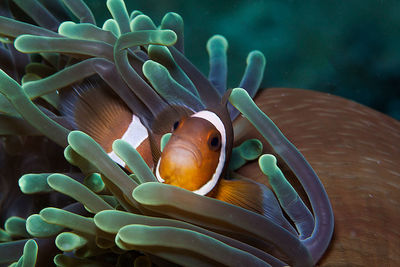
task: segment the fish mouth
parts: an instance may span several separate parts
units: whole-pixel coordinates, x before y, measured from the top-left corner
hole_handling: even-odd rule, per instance
[[[200,150],[196,145],[189,141],[183,140],[177,140],[177,141],[171,144],[168,149],[171,154],[175,158],[177,162],[194,162],[198,168],[199,167],[200,167],[202,159],[202,155]]]

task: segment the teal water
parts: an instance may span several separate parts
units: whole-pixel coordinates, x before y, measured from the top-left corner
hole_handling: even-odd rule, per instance
[[[208,60],[205,46],[208,38],[214,34],[222,34],[229,40],[228,58],[229,62],[229,86],[237,85],[244,69],[247,52],[256,49],[261,50],[266,56],[267,66],[262,87],[286,87],[305,88],[327,92],[349,98],[400,119],[400,0],[352,0],[348,1],[328,0],[321,1],[313,0],[285,0],[243,1],[236,0],[216,1],[195,1],[173,0],[165,1],[149,0],[145,1],[131,0],[126,2],[128,10],[137,9],[148,15],[158,24],[165,13],[171,11],[177,12],[183,17],[185,25],[185,53],[204,73],[208,73]],[[86,2],[92,7],[100,23],[109,15],[105,8],[105,1],[87,0]]]

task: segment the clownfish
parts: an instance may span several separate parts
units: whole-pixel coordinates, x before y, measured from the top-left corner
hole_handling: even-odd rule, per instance
[[[212,197],[261,214],[265,214],[270,213],[273,208],[267,203],[271,196],[272,192],[266,188],[266,186],[246,178],[233,180],[227,179],[227,170],[233,146],[233,128],[231,119],[227,107],[227,102],[230,92],[227,92],[223,97],[220,104],[213,108],[200,111],[193,114],[174,123],[172,133],[162,152],[156,167],[155,173],[159,182],[177,186],[191,191],[197,194]]]
[[[232,127],[225,124],[215,112],[208,110],[203,110],[192,115],[177,122],[173,126],[174,130],[159,159],[156,169],[156,177],[161,182],[177,186],[194,192],[201,195],[206,195],[213,189],[224,172],[225,171],[232,147]]]
[[[224,95],[219,103],[210,108],[190,114],[183,112],[179,121],[172,122],[172,134],[162,152],[153,148],[159,145],[162,134],[154,134],[151,130],[144,126],[139,115],[134,114],[124,101],[110,89],[108,85],[98,79],[89,79],[72,88],[72,92],[62,95],[62,115],[68,118],[72,129],[84,131],[100,144],[103,148],[114,161],[129,171],[122,160],[113,152],[112,143],[118,139],[123,139],[134,147],[141,155],[160,182],[180,187],[191,191],[197,194],[215,198],[261,214],[266,214],[271,211],[271,204],[267,204],[273,193],[264,185],[246,178],[233,180],[227,179],[227,170],[233,146],[233,126],[227,107],[229,92]]]

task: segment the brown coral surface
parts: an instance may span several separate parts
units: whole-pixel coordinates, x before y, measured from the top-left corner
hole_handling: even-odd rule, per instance
[[[328,94],[305,90],[280,88],[262,90],[256,98],[257,105],[273,120],[286,136],[302,153],[317,173],[325,187],[331,201],[335,217],[335,229],[333,239],[330,246],[318,265],[325,266],[400,266],[400,260],[400,184],[400,122],[381,113],[349,100]],[[237,141],[253,137],[264,140],[253,128],[245,119],[239,118],[235,123]],[[267,181],[258,167],[256,161],[243,167],[238,173],[261,181]],[[265,152],[271,152],[265,142]]]

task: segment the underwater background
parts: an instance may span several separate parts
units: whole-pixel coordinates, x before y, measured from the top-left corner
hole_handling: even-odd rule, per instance
[[[115,143],[117,153],[123,151],[127,165],[137,175],[130,177],[115,164],[100,147],[100,141],[74,129],[85,131],[84,127],[69,125],[56,100],[54,107],[55,117],[61,124],[50,125],[52,99],[38,99],[39,93],[52,87],[43,85],[45,80],[30,83],[26,74],[22,87],[2,71],[0,90],[17,108],[19,113],[36,127],[9,127],[7,122],[20,122],[6,116],[0,116],[3,133],[0,137],[0,220],[5,229],[0,229],[0,263],[12,262],[16,264],[48,266],[41,261],[51,261],[62,266],[77,266],[77,262],[94,261],[125,266],[127,261],[146,264],[154,260],[135,251],[143,251],[137,244],[151,236],[155,237],[153,245],[142,245],[152,253],[158,253],[159,247],[172,252],[172,262],[187,264],[185,253],[176,254],[176,244],[196,255],[191,260],[218,262],[256,261],[264,266],[257,258],[275,265],[310,266],[317,263],[327,266],[388,266],[396,261],[399,266],[400,228],[391,222],[400,221],[399,200],[400,154],[400,122],[374,110],[347,100],[352,99],[399,118],[399,101],[396,47],[397,28],[398,3],[387,1],[354,1],[350,4],[331,1],[243,1],[193,2],[149,1],[145,3],[127,0],[127,10],[141,10],[159,25],[164,13],[172,11],[181,13],[185,23],[185,45],[188,58],[207,76],[209,60],[205,47],[210,37],[221,33],[229,42],[229,87],[236,87],[245,70],[245,59],[250,50],[261,50],[250,55],[261,57],[262,64],[246,77],[256,77],[257,83],[252,88],[259,88],[260,75],[264,72],[264,53],[267,59],[267,71],[260,88],[283,87],[307,88],[312,90],[271,89],[261,92],[255,100],[262,111],[269,115],[310,162],[323,183],[314,175],[313,183],[321,187],[308,191],[294,170],[287,173],[296,185],[295,196],[303,194],[313,210],[305,209],[310,219],[305,227],[291,235],[270,223],[269,219],[221,202],[160,183],[146,183],[157,180],[149,169],[145,175],[136,171],[135,167],[147,165],[131,146],[119,141]],[[2,37],[10,35],[16,46],[27,53],[37,44],[44,44],[43,52],[58,40],[62,55],[57,55],[57,62],[45,58],[52,55],[30,57],[35,64],[61,73],[66,66],[90,63],[100,74],[111,65],[112,89],[117,93],[133,92],[145,96],[134,84],[121,79],[136,77],[121,64],[122,45],[126,37],[141,36],[134,32],[107,41],[115,48],[109,47],[97,55],[95,49],[84,50],[84,40],[74,40],[35,36],[21,36],[18,22],[2,17]],[[182,231],[182,222],[209,227],[210,219],[223,234],[229,230],[234,237],[242,235],[247,246],[247,233],[254,233],[256,238],[272,243],[272,254],[259,253],[246,246],[254,257],[246,257],[241,248],[233,254],[238,258],[221,256],[229,254],[218,249],[227,247],[209,238],[205,247],[213,253],[204,253],[195,246],[170,241],[169,235],[191,236],[180,240],[187,241],[198,235]],[[262,153],[270,153],[269,137],[276,136],[272,122],[258,113],[255,105],[242,89],[235,89],[230,98],[231,103],[243,107],[233,137],[235,142],[242,143],[235,137],[245,134],[241,139],[256,138],[264,141]],[[271,176],[265,167],[276,159],[271,156],[245,164],[238,174],[264,184]],[[151,61],[144,63],[140,59],[134,65],[148,78],[141,86],[150,83],[172,103],[177,99],[168,95],[168,81],[153,78],[157,70]],[[174,225],[161,229],[140,223],[135,226],[142,215],[151,214],[156,223],[164,222],[162,216],[153,216],[152,209],[157,214],[178,219]],[[85,0],[91,6],[100,26],[110,15],[105,6],[106,0],[94,1]],[[207,89],[212,81],[197,81],[198,70],[193,70],[196,86],[210,103],[219,99],[218,95]],[[33,23],[42,19],[35,9],[25,6],[26,15],[14,9],[16,19]],[[109,8],[116,19],[124,12],[123,0],[108,0]],[[155,33],[163,46],[173,39],[151,30],[143,45],[151,43]],[[245,118],[245,114],[253,116],[265,133],[260,138]],[[133,110],[147,111],[133,104],[132,94],[122,94],[121,98]],[[73,75],[66,75],[56,81],[79,79],[84,71],[77,72]],[[156,113],[162,101],[147,101],[148,107]],[[74,234],[63,231],[64,226],[85,234],[73,240]],[[101,105],[80,117],[89,117],[106,107]],[[140,46],[140,50],[131,52],[144,56],[152,49]],[[95,214],[95,218],[67,195],[79,201]],[[174,14],[168,13],[174,28],[180,25],[180,19],[174,22]],[[143,21],[132,19],[132,29],[137,29]],[[80,53],[98,58],[79,61]],[[188,61],[177,54],[176,60],[184,67]],[[152,121],[151,113],[141,112],[144,120]],[[98,30],[93,38],[98,41],[105,36]],[[55,0],[31,0],[52,5]],[[145,231],[158,232],[154,235],[135,235]],[[27,67],[26,73],[35,75],[35,68]],[[33,3],[25,0],[9,0],[15,3]],[[73,53],[63,45],[74,44]],[[73,217],[70,221],[62,219],[66,213]],[[293,159],[303,159],[305,169],[309,164],[299,155]],[[35,83],[40,92],[31,93]],[[122,30],[127,24],[117,19]],[[38,106],[49,114],[37,113]],[[47,27],[55,30],[59,27],[57,23]],[[21,33],[33,30],[25,25]],[[224,215],[235,211],[234,219]],[[200,232],[206,237],[213,237],[212,233]],[[290,155],[298,150],[284,149]],[[130,250],[123,254],[116,247]],[[107,63],[99,67],[92,61]],[[116,223],[135,217],[135,221]],[[86,220],[90,228],[78,223]],[[70,23],[64,24],[67,36]],[[248,66],[255,62],[248,56]],[[48,137],[35,136],[38,131]],[[144,99],[157,99],[157,94]],[[176,123],[176,115],[168,124]],[[284,168],[286,160],[278,161]],[[322,94],[315,91],[327,92],[333,95]],[[151,150],[151,164],[155,157]],[[193,198],[199,206],[192,206]],[[242,266],[256,266],[248,262]],[[12,64],[3,64],[3,70]],[[97,199],[92,207],[91,198]],[[39,124],[38,118],[47,120]],[[0,11],[5,2],[0,1]]]
[[[144,1],[130,0],[125,2],[128,10],[139,10],[152,18],[158,24],[166,12],[172,11],[182,15],[185,25],[185,39],[186,55],[203,73],[208,74],[208,55],[205,47],[208,39],[215,34],[220,34],[226,37],[229,43],[228,54],[228,86],[237,86],[244,71],[247,53],[252,50],[260,50],[266,57],[267,63],[262,88],[277,87],[305,88],[329,93],[351,99],[385,113],[400,120],[400,0],[354,0],[348,1],[326,0],[322,1],[312,0],[240,0],[218,1],[207,0],[199,1],[171,0],[166,1],[150,0]],[[93,11],[100,26],[110,14],[104,5],[105,1],[87,0],[86,2]]]

